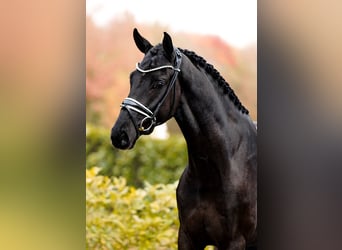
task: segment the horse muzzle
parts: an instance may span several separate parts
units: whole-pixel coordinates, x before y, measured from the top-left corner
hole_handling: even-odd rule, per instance
[[[112,145],[117,148],[120,149],[129,149],[131,144],[129,140],[129,138],[126,132],[122,130],[123,131],[119,131],[119,133],[113,133],[112,131],[111,137]]]
[[[115,148],[122,149],[129,149],[133,148],[134,145],[139,136],[136,132],[135,128],[128,117],[124,117],[127,115],[126,112],[121,112],[121,113],[117,121],[111,131],[111,140],[112,144]]]

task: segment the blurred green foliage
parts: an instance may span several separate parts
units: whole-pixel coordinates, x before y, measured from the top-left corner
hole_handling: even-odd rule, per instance
[[[169,139],[165,140],[152,139],[151,137],[143,136],[137,141],[133,149],[124,151],[116,149],[111,145],[110,138],[110,130],[98,127],[88,124],[86,128],[86,165],[87,169],[95,166],[101,169],[100,174],[108,176],[121,176],[126,178],[128,184],[138,187],[142,187],[143,183],[147,181],[152,184],[163,183],[172,183],[179,179],[187,163],[187,150],[186,143],[183,137],[179,135],[172,135]]]
[[[146,182],[143,189],[138,189],[126,185],[126,179],[120,178],[97,175],[99,168],[93,168],[86,171],[86,249],[177,249],[177,237],[179,225],[175,193],[177,182],[165,185],[163,184],[151,185]]]
[[[176,189],[179,178],[187,162],[187,151],[184,137],[172,135],[168,140],[159,140],[146,136],[139,139],[133,149],[125,151],[114,149],[110,141],[110,130],[87,124],[86,131],[86,153],[87,157],[86,182],[86,249],[102,250],[117,249],[156,249],[160,250],[177,249],[177,245],[179,224],[176,200]],[[209,246],[205,250],[214,249]]]
[[[100,168],[92,168],[86,171],[86,249],[96,250],[123,249],[138,250],[153,249],[164,250],[177,249],[178,232],[179,226],[178,213],[176,201],[176,191],[177,181],[171,184],[160,184],[152,185],[145,181],[143,188],[137,188],[127,185],[125,178],[110,177],[99,175]],[[213,249],[213,246],[208,246],[206,250]]]

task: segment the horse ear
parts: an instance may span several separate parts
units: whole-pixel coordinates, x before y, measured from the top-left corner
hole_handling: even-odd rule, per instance
[[[141,52],[145,54],[153,47],[150,43],[150,42],[140,35],[140,34],[136,28],[134,28],[133,35],[134,40],[136,44],[136,45]]]
[[[170,36],[168,33],[164,32],[163,45],[164,50],[166,54],[166,55],[170,61],[172,58],[172,54],[173,56],[174,49],[171,37]]]

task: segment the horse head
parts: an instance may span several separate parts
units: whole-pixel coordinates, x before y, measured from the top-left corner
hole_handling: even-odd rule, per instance
[[[140,35],[137,29],[134,29],[133,34],[134,40],[137,47],[145,56],[141,62],[136,64],[136,68],[130,75],[130,89],[128,97],[124,99],[121,105],[121,110],[117,120],[112,129],[111,134],[112,145],[120,149],[129,149],[133,147],[138,138],[142,135],[151,134],[156,126],[165,122],[173,116],[179,103],[181,91],[180,84],[177,84],[182,58],[180,51],[173,47],[172,38],[165,32],[162,43],[153,47],[150,42]]]

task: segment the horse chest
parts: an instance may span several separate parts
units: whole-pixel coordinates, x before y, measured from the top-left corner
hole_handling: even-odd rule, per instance
[[[224,195],[211,192],[209,190],[191,189],[184,189],[180,189],[182,190],[177,192],[177,198],[179,210],[180,219],[181,223],[184,227],[184,230],[195,237],[202,237],[207,238],[212,240],[217,236],[217,232],[222,232],[226,230],[227,222],[227,209],[226,202]]]

